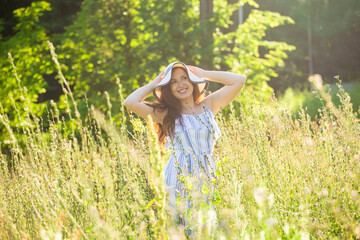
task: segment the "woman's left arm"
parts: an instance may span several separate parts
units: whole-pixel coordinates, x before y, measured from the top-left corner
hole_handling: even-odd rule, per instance
[[[210,71],[204,70],[200,68],[192,66],[189,66],[189,69],[196,75],[201,78],[207,79],[210,81],[216,82],[226,85],[207,96],[204,100],[205,104],[210,108],[214,115],[230,103],[237,95],[244,85],[246,79],[245,75],[242,75],[230,72],[218,71]]]

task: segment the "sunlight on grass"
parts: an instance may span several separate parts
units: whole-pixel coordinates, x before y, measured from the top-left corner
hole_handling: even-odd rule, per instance
[[[79,116],[74,99],[64,77],[63,81],[69,103],[67,115],[60,115],[56,103],[52,103],[47,119],[39,119],[28,112],[28,122],[19,133],[12,130],[6,115],[0,115],[0,122],[7,130],[10,138],[1,145],[10,152],[0,154],[0,239],[126,239],[185,239],[184,230],[170,219],[166,202],[164,178],[162,172],[170,153],[158,147],[151,119],[145,123],[134,116],[129,117],[129,126],[123,118],[121,126],[115,126],[111,120],[111,111],[104,114],[90,106],[89,116]],[[262,104],[247,106],[247,111],[232,108],[228,116],[217,115],[217,120],[222,132],[214,153],[217,159],[217,186],[219,197],[214,211],[205,205],[191,211],[195,239],[334,239],[360,239],[360,175],[360,121],[353,112],[349,97],[341,87],[339,92],[340,106],[336,107],[319,82],[314,82],[318,93],[326,104],[320,113],[320,117],[315,123],[303,110],[296,119],[289,110],[274,100],[272,106]],[[109,109],[111,104],[107,94]],[[57,56],[52,52],[55,61]]]

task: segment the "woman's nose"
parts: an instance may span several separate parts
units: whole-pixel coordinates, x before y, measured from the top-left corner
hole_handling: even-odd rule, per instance
[[[178,86],[179,88],[183,88],[185,85],[186,84],[182,81],[180,82],[179,82]]]

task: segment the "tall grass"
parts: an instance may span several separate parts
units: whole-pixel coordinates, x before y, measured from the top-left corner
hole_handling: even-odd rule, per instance
[[[184,229],[172,221],[169,214],[162,170],[169,156],[167,151],[158,147],[151,120],[144,122],[133,116],[128,117],[133,131],[128,131],[124,118],[121,126],[114,126],[111,120],[111,104],[108,95],[109,111],[104,115],[92,106],[89,116],[82,118],[75,108],[71,108],[70,103],[76,105],[59,67],[59,74],[64,84],[65,93],[70,99],[67,115],[60,116],[56,103],[52,103],[47,119],[43,121],[29,115],[29,124],[17,132],[12,129],[6,115],[0,115],[0,123],[8,130],[9,138],[5,145],[11,150],[9,154],[0,154],[0,239],[185,239]],[[221,198],[214,210],[207,208],[192,209],[195,239],[360,239],[360,124],[354,113],[347,93],[340,88],[339,97],[341,103],[339,107],[335,106],[321,84],[313,79],[318,92],[326,103],[320,113],[321,117],[315,123],[303,110],[297,120],[291,112],[275,100],[270,104],[260,104],[236,109],[232,107],[229,116],[218,115],[217,120],[223,133],[216,146],[215,153],[217,165],[218,189]],[[46,133],[43,127],[44,121],[50,126]],[[52,48],[52,55],[57,66],[56,55]]]

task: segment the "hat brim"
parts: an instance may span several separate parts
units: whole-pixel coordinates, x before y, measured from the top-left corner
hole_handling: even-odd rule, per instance
[[[153,94],[158,101],[160,101],[161,95],[161,90],[163,86],[165,86],[170,83],[171,78],[172,74],[172,69],[176,67],[180,67],[184,69],[187,73],[191,82],[195,84],[198,84],[199,88],[201,94],[204,93],[208,85],[208,81],[204,79],[202,79],[190,71],[189,69],[184,63],[180,62],[174,62],[170,64],[166,68],[164,77],[161,81],[153,90]]]

